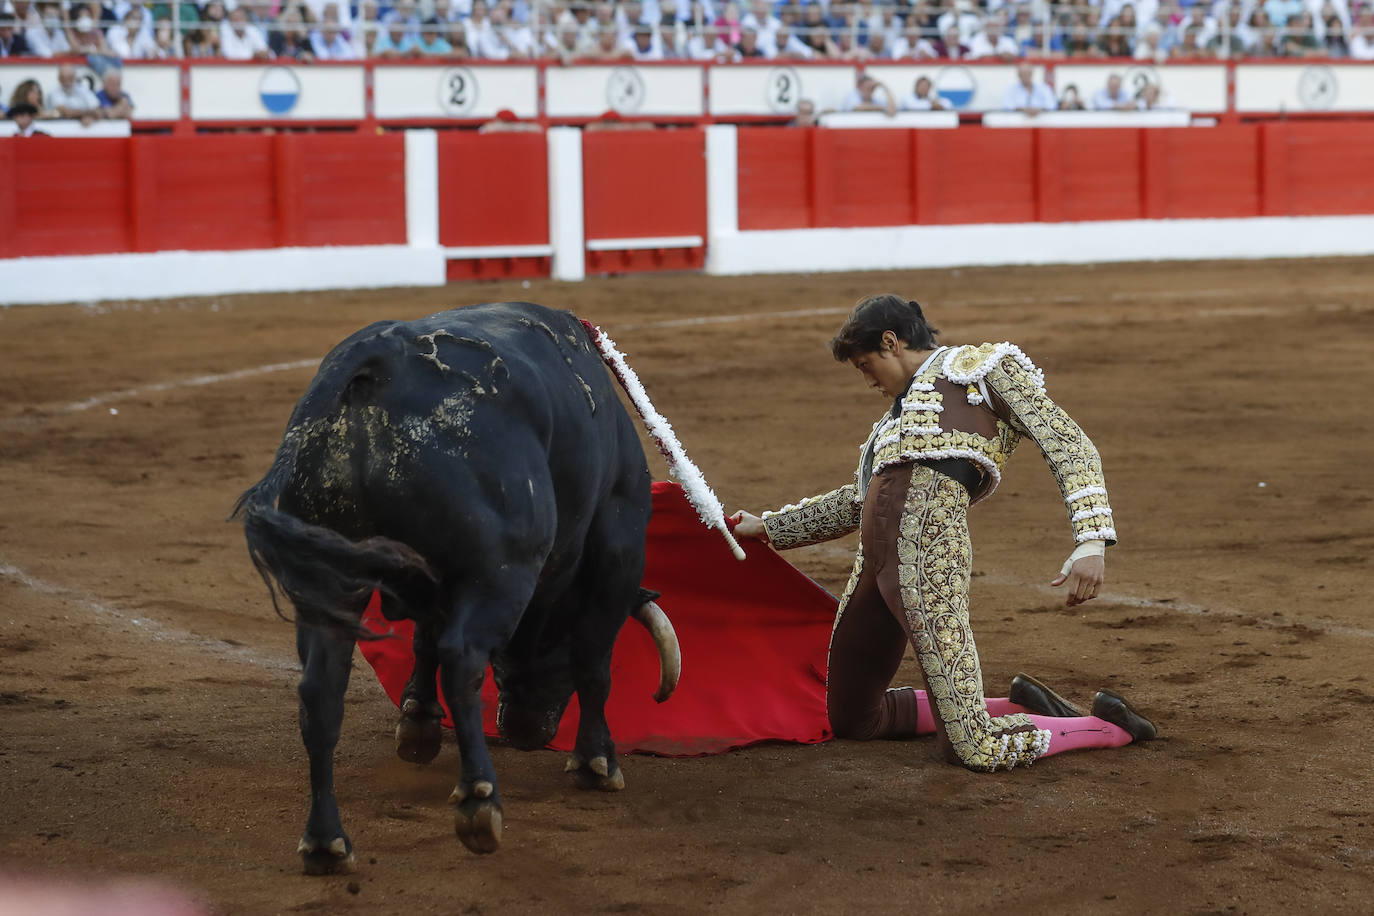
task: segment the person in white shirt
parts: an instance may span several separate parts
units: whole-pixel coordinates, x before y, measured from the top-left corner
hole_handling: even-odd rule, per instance
[[[529,27],[510,24],[509,9],[505,2],[497,2],[481,23],[474,40],[475,47],[474,55],[488,59],[500,60],[528,58],[533,56],[535,41]],[[474,3],[474,21],[477,17],[475,8],[478,4]]]
[[[913,92],[903,97],[900,103],[900,110],[905,111],[915,111],[946,110],[950,107],[934,92],[932,81],[925,75],[918,77],[914,85]]]
[[[1163,92],[1160,86],[1153,82],[1146,82],[1142,88],[1136,105],[1137,109],[1142,111],[1159,110],[1174,110],[1176,106],[1172,98]]]
[[[1354,60],[1374,60],[1374,9],[1366,5],[1360,10],[1349,41],[1349,48],[1350,58]]]
[[[1056,110],[1057,104],[1053,90],[1045,82],[1035,82],[1033,78],[1033,68],[1030,62],[1023,61],[1017,64],[1017,82],[1008,88],[1004,94],[1002,106],[1004,110],[1019,111],[1032,115],[1045,111]]]
[[[310,33],[311,48],[317,60],[354,60],[359,58],[359,52],[342,30],[338,4],[332,2],[325,4],[319,27]]]
[[[100,105],[93,91],[85,85],[77,80],[75,68],[70,64],[61,64],[58,70],[58,85],[47,94],[48,102],[58,113],[60,117],[69,119],[92,120],[98,117]]]
[[[757,34],[758,44],[770,58],[778,55],[777,31],[783,26],[781,20],[773,14],[771,4],[766,0],[754,0],[748,12],[744,14],[740,23],[742,28],[753,28]]]
[[[267,39],[261,28],[249,21],[246,6],[238,5],[229,12],[227,19],[220,23],[220,53],[223,58],[230,60],[266,60],[272,57],[267,43]]]
[[[156,56],[157,47],[152,35],[143,33],[143,9],[139,6],[133,6],[128,9],[120,26],[112,27],[107,32],[107,42],[115,55],[122,59],[148,59]]]
[[[956,0],[954,8],[942,14],[937,21],[937,27],[941,36],[946,36],[950,28],[957,27],[959,44],[967,46],[975,33],[979,31],[983,24],[982,20],[976,12],[972,0]]]
[[[30,4],[21,1],[14,3],[15,18],[21,20],[26,24],[25,37],[32,55],[45,58],[67,55],[72,49],[67,39],[59,5],[56,3]],[[28,14],[21,14],[21,8],[28,6]]]
[[[996,57],[1005,60],[1011,60],[1019,56],[1019,50],[1016,41],[1004,33],[1002,23],[996,15],[989,18],[984,30],[973,36],[969,44],[969,59],[979,59]]]
[[[897,60],[908,58],[921,59],[934,59],[938,57],[938,52],[934,45],[921,34],[921,27],[917,24],[913,23],[892,42],[892,57]]]
[[[847,94],[840,105],[840,111],[848,112],[857,111],[883,111],[890,117],[897,111],[896,99],[891,90],[871,76],[864,74],[859,77],[856,88]],[[878,101],[877,94],[881,90],[883,101]]]
[[[1144,29],[1133,53],[1134,59],[1158,64],[1166,61],[1168,57],[1168,51],[1161,46],[1162,34],[1162,29],[1156,22],[1150,22]]]
[[[1090,107],[1095,110],[1134,110],[1136,106],[1136,100],[1124,87],[1120,74],[1113,73],[1108,76],[1106,86],[1095,93],[1092,98]]]

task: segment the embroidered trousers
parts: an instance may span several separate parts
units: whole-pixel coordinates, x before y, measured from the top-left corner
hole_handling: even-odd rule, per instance
[[[968,493],[960,483],[921,464],[903,464],[882,471],[871,480],[862,515],[860,549],[837,615],[829,653],[827,700],[832,729],[839,738],[907,738],[916,735],[917,700],[911,689],[887,689],[909,642],[913,646],[936,716],[938,738],[947,757],[971,769],[989,771],[1029,763],[1047,750],[1050,732],[1038,729],[1024,713],[992,717],[985,708],[981,669],[968,614],[972,552],[967,525]]]

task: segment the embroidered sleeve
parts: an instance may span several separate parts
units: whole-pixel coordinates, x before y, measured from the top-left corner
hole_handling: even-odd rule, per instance
[[[859,527],[862,507],[854,484],[850,484],[826,494],[805,499],[794,505],[789,505],[775,511],[765,512],[762,517],[769,541],[774,548],[782,550],[814,544],[844,536]]]
[[[1035,441],[1060,486],[1076,543],[1101,539],[1111,546],[1117,539],[1099,454],[1089,437],[1045,392],[1042,373],[1017,349],[1005,355],[986,373],[985,380],[993,394],[1006,405],[1010,426]]]

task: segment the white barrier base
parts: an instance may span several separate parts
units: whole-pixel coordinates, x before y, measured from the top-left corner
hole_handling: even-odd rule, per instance
[[[1061,264],[1165,260],[1250,259],[1374,254],[1374,216],[1343,216],[1131,221],[776,230],[712,233],[708,243],[707,273],[718,275],[908,269],[982,265]]]
[[[445,260],[442,248],[414,248],[396,245],[253,250],[229,252],[172,252],[0,259],[0,305],[57,303],[219,294],[413,286],[439,286],[445,284]]]

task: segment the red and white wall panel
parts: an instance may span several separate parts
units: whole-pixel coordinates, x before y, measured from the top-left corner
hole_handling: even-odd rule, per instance
[[[1374,121],[1287,121],[1194,128],[878,130],[713,126],[647,130],[585,130],[565,126],[529,132],[454,132],[155,135],[110,139],[0,139],[0,291],[0,303],[149,297],[255,291],[440,284],[447,280],[543,276],[575,281],[589,274],[702,268],[720,274],[905,268],[987,264],[1374,254]]]

